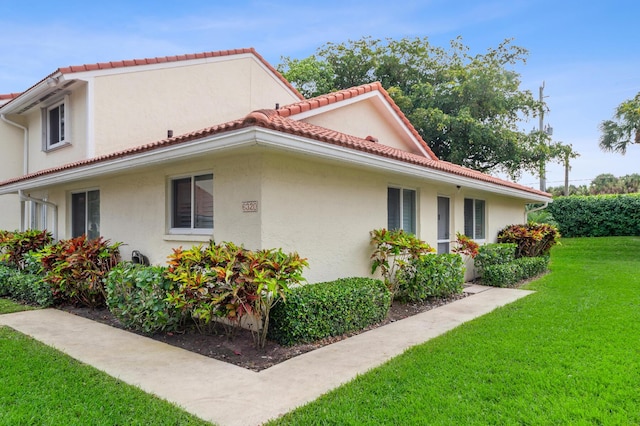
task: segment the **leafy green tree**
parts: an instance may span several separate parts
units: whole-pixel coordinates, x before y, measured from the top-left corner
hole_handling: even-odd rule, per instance
[[[619,179],[612,174],[600,174],[593,179],[589,188],[590,194],[616,194],[621,192],[620,184]]]
[[[624,193],[640,193],[640,174],[630,174],[620,178],[620,187],[623,189]]]
[[[472,55],[459,38],[452,41],[449,50],[431,45],[427,38],[419,38],[383,41],[366,37],[360,40],[343,43],[328,43],[318,49],[316,54],[301,60],[284,57],[277,69],[305,95],[309,97],[376,81],[380,82],[439,158],[485,172],[504,171],[514,177],[524,170],[537,172],[541,156],[550,161],[560,155],[543,132],[525,133],[519,128],[522,120],[540,114],[545,106],[534,99],[530,91],[520,90],[520,75],[509,68],[526,60],[527,51],[506,40],[484,54]]]
[[[587,185],[583,185],[577,186],[573,185],[569,185],[568,194],[565,194],[565,186],[548,187],[546,192],[552,193],[553,197],[557,197],[567,195],[589,195],[589,189]]]
[[[617,152],[624,155],[627,149],[630,144],[640,144],[640,91],[634,98],[622,102],[616,109],[614,116],[615,120],[607,120],[602,122],[600,126],[601,134],[599,146],[604,152]]]

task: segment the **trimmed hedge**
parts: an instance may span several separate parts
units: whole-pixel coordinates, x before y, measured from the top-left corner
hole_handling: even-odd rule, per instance
[[[8,278],[9,289],[11,297],[16,300],[26,303],[44,307],[48,307],[54,305],[54,297],[53,292],[49,284],[43,281],[43,276],[26,272],[16,271]]]
[[[16,268],[2,263],[0,263],[0,297],[6,297],[11,295],[9,279],[17,270]]]
[[[482,284],[497,287],[509,287],[523,280],[539,275],[547,270],[549,261],[549,257],[525,257],[516,259],[512,262],[489,265],[484,268],[482,272]]]
[[[613,236],[640,236],[640,194],[620,194],[613,195],[577,196],[557,197],[547,208],[558,224],[560,231],[564,237],[590,237]]]
[[[44,307],[52,306],[54,302],[53,292],[50,286],[44,282],[42,276],[25,270],[22,271],[13,266],[9,266],[5,264],[0,264],[0,297],[8,297],[21,302]]]
[[[175,330],[181,322],[183,317],[180,311],[167,301],[168,292],[174,288],[173,282],[165,276],[166,268],[159,266],[146,266],[126,262],[122,262],[110,271],[105,283],[106,297],[106,303],[110,311],[125,327],[147,333],[153,333],[160,330],[164,331]]]
[[[513,243],[488,243],[490,244],[485,244],[479,247],[478,253],[474,259],[474,264],[478,269],[483,270],[487,267],[493,265],[510,263],[514,261],[517,247],[517,244]]]
[[[464,262],[460,255],[452,253],[446,254],[434,254],[422,256],[421,258],[410,261],[409,266],[399,271],[398,276],[399,287],[396,295],[396,299],[407,301],[417,301],[426,299],[430,297],[446,297],[463,292],[464,276]]]
[[[513,243],[496,243],[494,244],[486,244],[480,247],[479,252],[474,261],[474,265],[479,269],[482,283],[484,285],[499,287],[506,287],[511,286],[521,281],[538,275],[548,270],[549,256],[527,257],[515,258],[517,245]]]
[[[277,304],[272,310],[268,336],[282,345],[291,345],[299,343],[308,342],[363,329],[386,318],[391,304],[391,293],[381,280],[366,278],[345,278],[334,281],[293,287],[285,302]]]

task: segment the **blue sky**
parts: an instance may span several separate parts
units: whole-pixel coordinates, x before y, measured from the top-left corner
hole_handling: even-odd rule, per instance
[[[248,47],[253,47],[276,67],[282,56],[304,58],[326,42],[338,42],[370,36],[377,38],[428,37],[431,44],[446,47],[449,41],[460,36],[473,53],[482,53],[508,38],[514,38],[513,44],[530,50],[527,63],[516,68],[521,76],[523,90],[530,90],[536,97],[543,81],[550,111],[544,118],[554,129],[553,139],[572,145],[582,155],[573,161],[570,179],[574,185],[587,184],[599,173],[611,173],[617,176],[640,172],[640,146],[632,146],[625,155],[600,152],[598,144],[600,122],[611,118],[617,105],[640,92],[640,3],[633,0],[584,1],[466,0],[457,1],[435,0],[413,1],[240,1],[226,2],[186,0],[176,1],[126,1],[94,2],[69,0],[59,3],[39,1],[19,2],[0,0],[0,23],[5,41],[0,53],[0,94],[23,91],[58,67],[116,60],[161,56]],[[547,184],[554,186],[563,185],[564,172],[561,166],[549,165]],[[523,176],[519,182],[537,187],[537,177]],[[521,126],[528,131],[538,125],[535,119]]]

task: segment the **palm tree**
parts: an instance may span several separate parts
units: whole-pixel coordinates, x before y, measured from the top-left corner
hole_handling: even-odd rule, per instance
[[[629,144],[640,144],[640,92],[632,99],[626,100],[616,108],[615,119],[617,121],[609,120],[603,121],[600,126],[601,134],[599,146],[604,152],[618,152],[624,155]]]

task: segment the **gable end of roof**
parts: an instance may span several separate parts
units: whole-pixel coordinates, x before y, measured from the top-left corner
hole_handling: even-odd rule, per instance
[[[433,160],[438,160],[438,158],[405,115],[384,88],[380,82],[374,82],[319,96],[281,107],[277,111],[278,115],[285,117],[289,117],[312,110],[316,109],[360,96],[364,94],[376,91],[380,93],[406,128]]]

